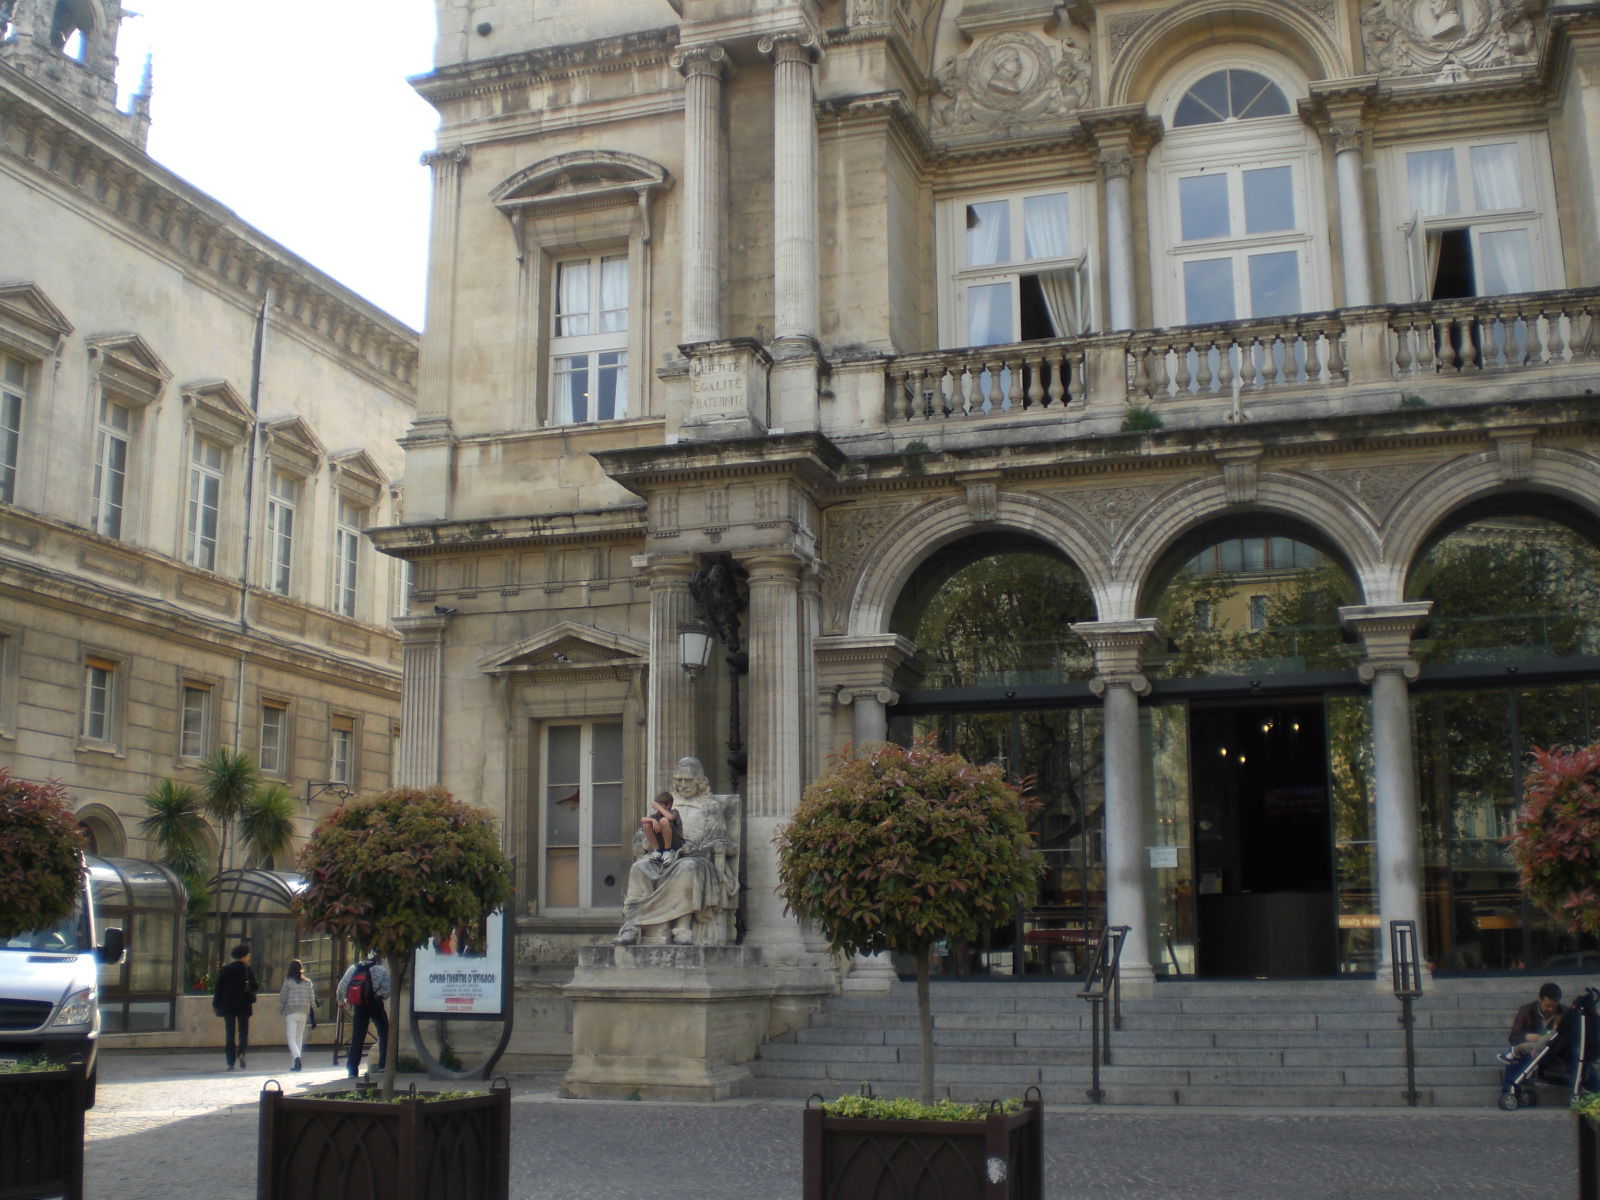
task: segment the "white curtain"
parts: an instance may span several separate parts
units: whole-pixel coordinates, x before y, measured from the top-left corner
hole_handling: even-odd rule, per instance
[[[1069,254],[1069,242],[1066,194],[1057,193],[1026,198],[1024,202],[1024,233],[1026,253],[1030,260],[1064,259]],[[1066,268],[1042,271],[1037,276],[1056,336],[1079,336],[1087,330],[1084,309],[1085,292],[1080,261]]]
[[[1426,218],[1457,212],[1460,208],[1457,192],[1453,150],[1435,150],[1408,153],[1406,157],[1411,198],[1414,209]]]
[[[1479,233],[1477,242],[1479,276],[1478,289],[1482,295],[1500,295],[1520,293],[1533,290],[1531,251],[1527,229],[1511,229]]]
[[[1519,154],[1513,143],[1472,147],[1470,153],[1471,168],[1475,203],[1480,212],[1500,211],[1523,207]]]
[[[625,257],[602,259],[600,304],[601,312],[601,332],[624,331],[627,327],[628,283],[628,262]]]
[[[1088,331],[1085,274],[1081,263],[1071,267],[1039,274],[1038,279],[1050,318],[1057,337],[1079,337]]]
[[[590,305],[589,262],[561,263],[558,268],[557,301],[557,336],[580,336],[590,333],[588,317]]]

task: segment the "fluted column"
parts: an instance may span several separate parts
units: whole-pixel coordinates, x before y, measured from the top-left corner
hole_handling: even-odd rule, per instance
[[[817,128],[814,113],[814,64],[817,54],[817,38],[809,34],[784,34],[762,38],[758,49],[774,59],[774,340],[815,344],[818,328]]]
[[[421,161],[432,169],[433,186],[425,321],[419,356],[417,425],[448,420],[451,376],[450,363],[453,340],[453,310],[456,287],[457,238],[459,225],[461,168],[468,162],[469,152],[464,146],[424,153]]]
[[[1418,811],[1415,788],[1415,760],[1408,684],[1419,676],[1419,668],[1411,653],[1411,638],[1427,619],[1432,602],[1343,607],[1338,611],[1342,623],[1361,637],[1366,659],[1357,667],[1360,679],[1371,686],[1376,860],[1379,914],[1380,986],[1386,986],[1391,965],[1388,931],[1392,920],[1417,921],[1419,959],[1427,961]]]
[[[1136,989],[1153,981],[1145,888],[1142,759],[1139,723],[1139,696],[1149,693],[1150,683],[1142,673],[1142,657],[1147,647],[1164,639],[1160,624],[1152,619],[1133,620],[1076,623],[1070,628],[1088,644],[1095,655],[1096,675],[1090,686],[1103,702],[1106,891],[1108,924],[1128,926],[1119,968],[1125,985]]]
[[[699,756],[694,715],[704,703],[700,694],[715,695],[713,679],[692,680],[679,662],[677,637],[680,626],[694,617],[694,603],[688,586],[695,562],[691,555],[653,557],[645,568],[649,583],[651,629],[647,727],[650,731],[646,777],[651,794],[669,786],[673,767],[680,758],[689,755]]]
[[[396,618],[395,624],[402,637],[402,685],[401,730],[394,773],[394,785],[404,787],[423,787],[442,782],[442,751],[444,735],[443,706],[443,660],[448,617],[431,615]]]
[[[1341,256],[1345,285],[1345,307],[1367,306],[1373,303],[1370,270],[1366,251],[1367,227],[1362,179],[1362,132],[1359,125],[1337,125],[1331,130],[1334,147],[1341,241]]]
[[[1110,329],[1125,330],[1134,328],[1134,259],[1131,188],[1132,154],[1121,148],[1101,153],[1098,160],[1105,180],[1106,214],[1106,263]]]
[[[711,341],[722,338],[721,286],[723,275],[723,200],[726,190],[726,171],[722,129],[723,81],[727,56],[722,46],[710,45],[681,49],[671,61],[685,76],[682,256],[683,260],[683,291],[680,335],[683,343]]]
[[[745,898],[749,942],[762,947],[767,961],[792,961],[810,957],[806,937],[777,894],[777,862],[772,840],[799,802],[802,789],[800,707],[802,703],[800,658],[804,648],[800,622],[800,558],[791,552],[776,549],[739,558],[748,573],[749,721],[749,768],[746,781],[747,835],[745,846],[747,888]]]

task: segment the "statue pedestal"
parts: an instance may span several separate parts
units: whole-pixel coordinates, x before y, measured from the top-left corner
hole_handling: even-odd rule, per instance
[[[720,1100],[745,1093],[751,1079],[748,1065],[769,1033],[774,986],[770,973],[761,969],[759,949],[741,946],[634,945],[586,947],[580,950],[577,969],[565,992],[573,1007],[573,1062],[562,1083],[562,1095],[579,1098],[666,1100]]]

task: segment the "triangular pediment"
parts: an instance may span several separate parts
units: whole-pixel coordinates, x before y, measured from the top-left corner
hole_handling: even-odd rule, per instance
[[[192,406],[191,415],[196,424],[227,440],[235,442],[242,440],[254,418],[246,399],[224,379],[187,384],[182,389],[183,398]]]
[[[32,351],[41,357],[52,355],[62,340],[73,332],[73,327],[66,317],[35,284],[16,283],[0,286],[0,335],[17,344],[18,348]]]
[[[480,660],[479,668],[488,674],[509,674],[538,669],[567,669],[635,667],[647,665],[649,657],[648,645],[634,638],[567,620],[509,647],[503,648]]]
[[[173,374],[141,335],[124,333],[88,339],[89,350],[99,359],[99,373],[102,386],[120,399],[143,403],[154,401]]]
[[[387,481],[385,475],[366,451],[355,449],[333,453],[328,457],[334,473],[334,484],[341,491],[369,507],[377,502]]]
[[[326,453],[324,446],[304,419],[298,416],[284,416],[265,422],[266,451],[269,458],[300,476],[308,476],[315,472]]]

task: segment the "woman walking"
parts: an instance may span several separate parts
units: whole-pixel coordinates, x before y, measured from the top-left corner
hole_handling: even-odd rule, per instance
[[[295,959],[290,962],[280,991],[279,1006],[284,1021],[285,1037],[292,1064],[291,1071],[301,1071],[304,1034],[308,1019],[317,1004],[313,982],[304,973],[302,961]]]

